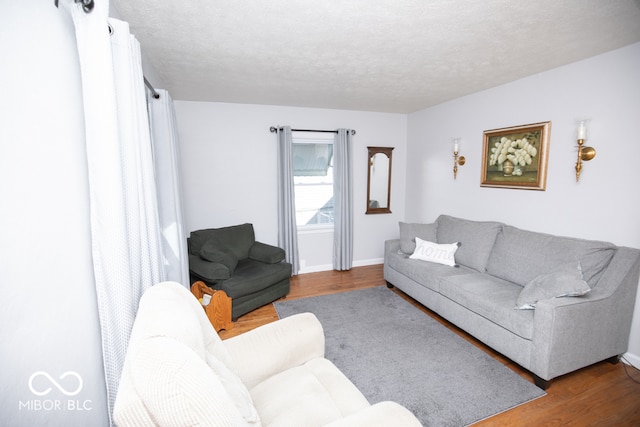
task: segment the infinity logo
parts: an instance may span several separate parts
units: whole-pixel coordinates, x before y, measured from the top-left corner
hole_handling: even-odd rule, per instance
[[[30,376],[28,385],[32,393],[38,396],[42,396],[46,395],[51,392],[52,388],[50,387],[42,391],[38,391],[34,389],[33,382],[35,378],[39,376],[43,376],[49,380],[60,392],[67,396],[75,396],[82,390],[83,386],[83,381],[81,376],[77,373],[73,371],[68,371],[62,374],[59,378],[60,381],[69,376],[72,376],[76,378],[78,382],[78,387],[72,391],[68,391],[46,372],[42,371],[37,371]]]

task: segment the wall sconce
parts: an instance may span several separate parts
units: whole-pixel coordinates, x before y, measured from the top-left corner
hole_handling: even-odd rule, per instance
[[[453,152],[454,162],[453,171],[454,179],[456,179],[458,168],[458,166],[462,166],[465,164],[466,160],[464,156],[459,156],[458,154],[459,152],[460,138],[455,138],[453,139],[454,145]]]
[[[587,133],[586,120],[581,120],[578,126],[577,132],[578,152],[577,162],[575,167],[576,173],[576,182],[578,182],[582,168],[582,161],[588,161],[594,158],[596,154],[596,150],[592,147],[584,146],[584,143],[587,138]]]

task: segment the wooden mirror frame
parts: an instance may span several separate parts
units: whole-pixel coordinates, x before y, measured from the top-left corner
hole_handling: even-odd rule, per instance
[[[367,147],[368,151],[367,169],[368,173],[367,182],[367,205],[366,214],[378,214],[391,213],[390,206],[391,182],[392,160],[392,151],[395,147],[370,147]],[[375,154],[384,154],[389,160],[387,183],[387,193],[386,206],[380,207],[371,207],[371,190],[372,168]]]

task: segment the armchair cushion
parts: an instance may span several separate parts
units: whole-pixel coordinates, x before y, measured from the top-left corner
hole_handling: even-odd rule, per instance
[[[198,254],[206,243],[212,239],[215,243],[215,247],[231,252],[239,260],[248,258],[250,249],[255,242],[255,237],[253,225],[248,223],[238,225],[212,229],[204,229],[191,232],[189,242],[191,252]]]
[[[230,251],[220,247],[214,239],[207,241],[202,247],[200,251],[200,257],[210,262],[222,264],[226,266],[230,274],[233,274],[238,262],[238,258]]]
[[[310,313],[302,313],[282,319],[276,322],[270,323],[253,330],[223,341],[230,358],[235,361],[235,371],[247,387],[251,388],[269,377],[293,367],[301,365],[312,359],[324,357],[325,339],[322,326],[316,316]],[[259,355],[261,363],[253,363],[257,354]]]
[[[249,258],[259,261],[271,264],[278,263],[285,259],[285,251],[281,248],[256,241],[250,250],[249,254]]]
[[[287,263],[283,263],[269,264],[251,259],[245,259],[239,261],[235,270],[231,276],[226,280],[219,282],[215,285],[216,289],[224,290],[232,300],[245,296],[257,293],[271,287],[275,284],[290,278],[291,274],[291,265]],[[272,301],[271,300],[263,303],[263,305]]]
[[[208,261],[197,255],[189,254],[189,265],[190,271],[200,278],[210,282],[214,282],[229,279],[230,275],[229,267],[221,263]]]
[[[299,366],[293,367],[268,378],[250,390],[251,396],[255,405],[260,411],[260,417],[265,425],[292,426],[322,426],[351,414],[367,408],[370,404],[364,396],[350,380],[329,360],[322,358],[315,358]]]
[[[149,288],[141,299],[131,335],[114,410],[114,418],[117,425],[188,425],[261,426],[260,420],[248,390],[234,371],[234,364],[222,341],[213,329],[201,306],[186,288],[176,282],[165,282]]]
[[[223,363],[212,357],[207,364],[189,348],[169,337],[158,336],[147,338],[139,344],[136,352],[131,357],[131,368],[133,384],[143,403],[154,416],[155,422],[159,425],[170,425],[178,419],[180,424],[192,425],[213,423],[219,420],[211,419],[214,412],[222,413],[237,425],[261,426],[260,419],[247,388]],[[170,399],[166,394],[166,390],[172,390]],[[210,405],[220,405],[212,412]],[[218,399],[208,399],[214,395]]]
[[[355,413],[326,425],[325,427],[377,427],[400,426],[408,427],[412,426],[421,427],[420,423],[408,409],[398,403],[390,401],[382,401]]]

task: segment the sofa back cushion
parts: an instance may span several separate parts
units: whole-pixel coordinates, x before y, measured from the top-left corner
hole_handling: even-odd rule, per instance
[[[455,254],[456,263],[472,268],[480,272],[485,272],[488,259],[498,234],[502,228],[502,224],[498,222],[484,222],[467,220],[446,215],[440,215],[436,221],[437,225],[437,242],[443,244],[459,242],[460,246]]]
[[[253,225],[249,223],[238,225],[212,229],[206,229],[194,231],[190,233],[189,244],[189,252],[194,255],[201,255],[201,251],[206,242],[208,251],[227,252],[231,254],[238,260],[249,258],[249,252],[255,241],[255,237]]]
[[[616,247],[610,243],[557,236],[529,231],[522,230],[515,227],[505,225],[497,238],[487,264],[487,272],[492,275],[509,281],[524,286],[538,276],[556,269],[566,264],[579,262],[582,268],[583,277],[590,287],[594,287],[615,253]]]
[[[427,224],[417,223],[411,223],[399,222],[400,248],[402,252],[409,255],[414,253],[416,246],[416,242],[415,238],[418,237],[423,240],[431,242],[436,242],[436,224],[434,223]]]

